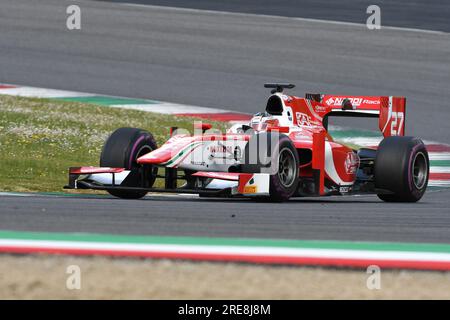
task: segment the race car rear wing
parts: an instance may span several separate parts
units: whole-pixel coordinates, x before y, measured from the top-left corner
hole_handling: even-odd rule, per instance
[[[331,108],[331,111],[326,114],[323,119],[323,125],[327,128],[328,118],[330,116],[374,117],[379,118],[379,127],[384,137],[393,136],[404,136],[405,132],[405,121],[406,101],[406,97],[380,96],[348,96],[338,95],[316,94],[306,94],[304,98],[318,102],[323,105]]]

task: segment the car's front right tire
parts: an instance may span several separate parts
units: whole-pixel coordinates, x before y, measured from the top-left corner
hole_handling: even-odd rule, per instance
[[[288,201],[296,193],[299,183],[299,156],[297,150],[289,137],[285,135],[274,132],[262,132],[251,137],[249,142],[246,146],[244,164],[242,167],[244,172],[252,173],[257,172],[270,172],[269,196],[258,198],[260,200],[266,200],[276,202]]]

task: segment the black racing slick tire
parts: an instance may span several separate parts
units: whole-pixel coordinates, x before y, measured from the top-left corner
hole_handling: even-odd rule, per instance
[[[106,141],[103,147],[100,158],[100,167],[111,167],[124,168],[128,170],[136,169],[137,175],[146,175],[146,187],[151,187],[156,179],[157,172],[157,168],[153,166],[142,166],[137,163],[136,159],[157,148],[157,144],[152,134],[144,130],[135,128],[119,128],[110,135]],[[138,199],[144,197],[147,192],[143,191],[117,190],[107,190],[112,195],[120,198],[129,199]],[[140,181],[139,176],[136,180]]]
[[[270,176],[269,197],[262,197],[257,199],[265,201],[281,202],[286,201],[296,193],[299,181],[299,156],[297,150],[289,137],[285,135],[272,132],[264,132],[255,135],[251,138],[245,149],[245,154],[244,163],[241,171],[250,173],[259,172],[271,172]],[[252,159],[251,154],[256,155],[252,162],[248,159]],[[257,145],[257,149],[249,150],[256,147]],[[260,141],[266,141],[263,143]]]
[[[396,136],[385,138],[380,144],[376,156],[374,170],[375,188],[389,191],[391,193],[379,193],[378,196],[381,200],[388,202],[416,202],[420,200],[424,194],[428,185],[429,171],[429,156],[425,145],[420,139],[413,137],[407,137]]]

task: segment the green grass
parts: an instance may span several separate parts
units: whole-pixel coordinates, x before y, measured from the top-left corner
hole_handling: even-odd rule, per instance
[[[67,101],[4,96],[0,96],[0,191],[6,191],[49,192],[62,191],[62,186],[67,183],[67,170],[70,166],[91,165],[98,165],[100,152],[105,140],[111,132],[120,127],[135,127],[145,129],[151,132],[160,146],[168,139],[170,126],[175,126],[192,131],[194,118],[178,117],[138,111],[110,108],[103,106]],[[225,124],[212,122],[215,128],[225,130]]]

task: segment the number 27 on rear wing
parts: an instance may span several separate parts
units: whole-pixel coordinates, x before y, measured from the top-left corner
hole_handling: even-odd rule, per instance
[[[341,116],[370,117],[374,117],[379,119],[379,128],[384,137],[395,136],[404,136],[405,132],[405,121],[406,101],[406,97],[382,96],[350,96],[338,95],[316,94],[306,94],[306,98],[317,101],[326,106],[331,108],[331,110],[324,119],[324,124],[326,127],[328,116]]]

